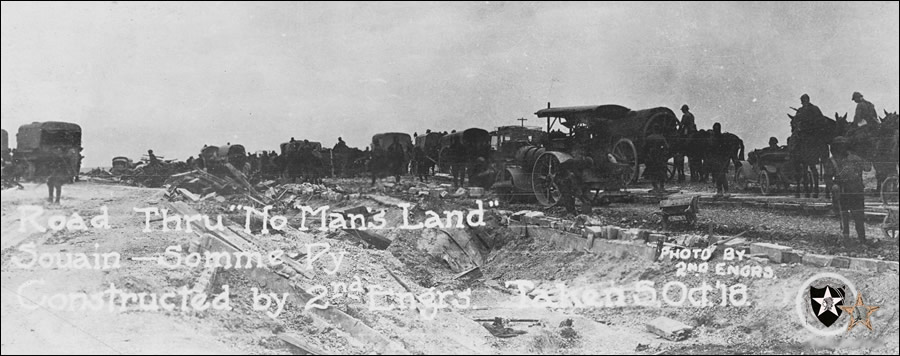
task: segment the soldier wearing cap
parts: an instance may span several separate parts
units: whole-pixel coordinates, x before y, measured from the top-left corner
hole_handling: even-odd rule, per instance
[[[833,165],[834,179],[836,187],[834,199],[841,217],[842,237],[849,240],[850,219],[853,218],[858,237],[862,242],[866,243],[865,210],[863,172],[871,171],[872,165],[849,151],[847,138],[842,137],[836,137],[831,145],[832,155],[831,164]]]
[[[679,135],[685,140],[687,140],[687,136],[697,131],[694,115],[690,111],[689,107],[685,104],[681,108],[683,115],[678,128]],[[684,182],[686,177],[684,171],[685,159],[686,157],[682,149],[676,149],[674,157],[676,173],[678,176],[678,182]],[[693,171],[691,175],[694,175]]]
[[[689,107],[686,104],[681,107],[681,111],[683,112],[683,116],[681,121],[679,130],[682,135],[685,135],[697,131],[694,115],[690,111]]]
[[[854,92],[852,96],[852,101],[856,102],[857,106],[854,118],[853,124],[857,126],[861,126],[869,124],[879,124],[880,122],[874,104],[864,99],[862,94],[859,92]]]

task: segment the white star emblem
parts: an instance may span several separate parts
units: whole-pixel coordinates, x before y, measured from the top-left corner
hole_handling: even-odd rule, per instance
[[[836,304],[843,300],[842,298],[836,297],[832,297],[830,293],[830,289],[826,288],[825,295],[821,298],[813,298],[816,302],[820,304],[820,308],[816,316],[822,315],[826,311],[830,311],[833,315],[838,315],[837,311]]]

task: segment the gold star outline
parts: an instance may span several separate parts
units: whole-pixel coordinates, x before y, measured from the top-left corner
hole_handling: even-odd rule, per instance
[[[851,331],[858,323],[866,327],[871,331],[874,330],[871,324],[871,315],[881,307],[877,306],[864,306],[862,294],[861,293],[857,295],[856,303],[851,306],[841,306],[840,308],[850,316],[850,320],[847,331]],[[857,316],[853,316],[857,307],[864,307],[867,311],[864,320],[861,315]]]

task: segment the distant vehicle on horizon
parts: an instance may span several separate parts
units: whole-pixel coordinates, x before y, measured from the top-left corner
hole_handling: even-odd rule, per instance
[[[31,124],[22,125],[17,134],[17,147],[12,157],[13,161],[24,165],[23,178],[28,181],[34,181],[48,174],[49,165],[53,160],[61,158],[66,162],[73,179],[77,180],[83,159],[82,153],[82,128],[77,124],[62,122],[35,122]]]

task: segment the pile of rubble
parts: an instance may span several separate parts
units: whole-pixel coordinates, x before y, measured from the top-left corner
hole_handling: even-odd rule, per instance
[[[159,188],[163,187],[171,176],[180,174],[189,171],[190,167],[187,163],[178,161],[162,161],[157,165],[152,166],[146,163],[138,166],[132,169],[116,170],[108,170],[96,168],[83,175],[89,177],[92,182],[114,184],[124,184],[142,187],[155,188]]]
[[[200,169],[172,175],[163,183],[168,187],[166,196],[170,200],[184,200],[195,202],[226,196],[241,195],[246,197],[257,205],[264,206],[273,204],[273,199],[265,195],[260,194],[257,189],[241,171],[226,163],[223,170],[216,170],[217,175]]]
[[[337,202],[351,198],[355,194],[349,194],[338,186],[331,188],[321,184],[301,183],[303,184],[292,184],[294,183],[280,185],[274,181],[268,181],[258,184],[259,189],[264,191],[263,196],[284,207],[289,208],[301,205],[308,201],[314,196],[318,199]]]

